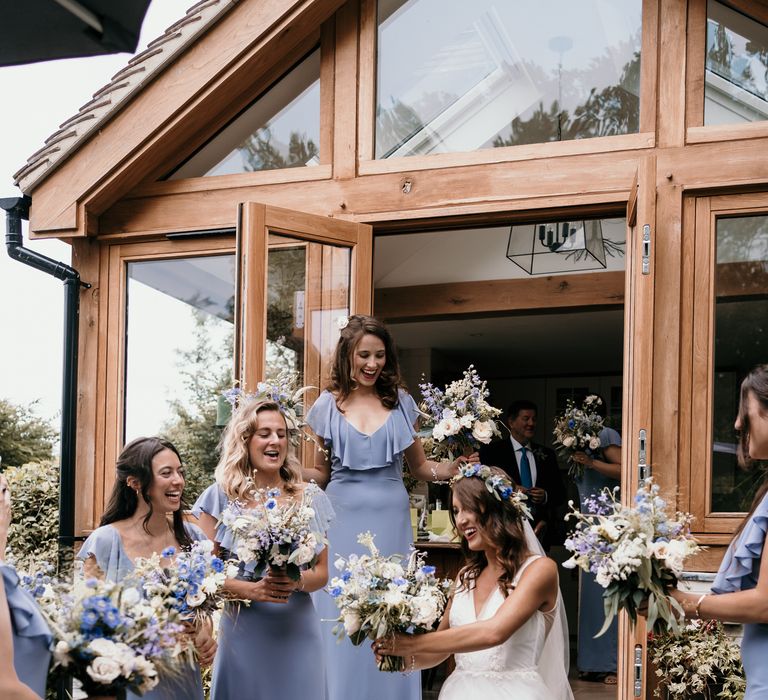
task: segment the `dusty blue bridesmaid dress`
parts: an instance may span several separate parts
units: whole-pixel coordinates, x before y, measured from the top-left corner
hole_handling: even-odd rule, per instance
[[[286,604],[252,602],[248,605],[227,603],[220,621],[217,652],[213,668],[211,700],[233,700],[278,698],[282,700],[328,700],[325,666],[321,641],[320,619],[309,593],[297,591],[291,594]],[[312,504],[315,514],[311,530],[323,536],[334,514],[328,499],[318,486],[310,483],[307,487],[312,497]],[[227,498],[218,485],[214,484],[201,494],[191,511],[197,516],[204,512],[218,519],[227,504]],[[232,546],[231,534],[220,524],[216,538],[225,554]],[[244,580],[258,580],[263,573],[241,564],[237,578]],[[326,545],[319,544],[318,552]]]
[[[753,589],[757,584],[768,524],[768,493],[761,501],[727,551],[724,557],[712,587],[712,593],[720,594]],[[743,637],[741,645],[741,655],[747,683],[744,700],[763,700],[768,697],[768,628],[768,624],[743,624]]]
[[[126,553],[119,532],[113,525],[106,525],[95,529],[86,540],[78,553],[77,558],[83,561],[92,556],[108,581],[118,582],[134,570],[133,562]],[[186,667],[181,676],[162,680],[153,690],[141,696],[126,692],[127,700],[163,700],[205,700],[199,665],[192,667]],[[207,539],[204,533],[195,525],[186,522],[184,526],[187,533],[193,541]]]
[[[336,519],[329,531],[329,562],[332,567],[336,557],[368,551],[356,541],[358,534],[369,530],[376,535],[375,543],[383,555],[399,553],[407,555],[413,544],[408,495],[402,480],[403,451],[413,443],[418,410],[412,396],[400,390],[398,406],[391,411],[383,425],[370,435],[358,431],[337,408],[333,395],[326,391],[321,394],[308,413],[307,422],[330,450],[331,474],[326,492],[336,513]],[[323,640],[326,652],[330,700],[417,700],[421,697],[419,673],[407,676],[397,673],[385,673],[378,671],[369,643],[356,647],[345,639],[339,644],[331,632],[338,610],[333,600],[323,591],[314,596],[323,622]]]
[[[19,586],[19,577],[13,568],[0,562],[0,574],[2,578],[9,609],[13,636],[14,666],[19,680],[25,684],[41,698],[45,697],[46,683],[51,656],[52,635],[34,599],[30,593]]]
[[[618,622],[616,617],[606,632],[598,638],[593,638],[603,625],[604,619],[603,589],[596,581],[593,575],[581,571],[579,602],[577,667],[581,673],[616,673],[617,667],[618,637]],[[586,499],[597,494],[604,488],[612,489],[620,485],[619,480],[608,477],[593,469],[585,468],[583,476],[575,478],[579,495],[581,511],[585,510],[584,503]],[[606,427],[600,432],[601,451],[611,445],[621,446],[621,437],[616,430]]]

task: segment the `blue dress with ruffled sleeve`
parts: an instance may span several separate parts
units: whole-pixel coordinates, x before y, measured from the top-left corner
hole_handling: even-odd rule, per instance
[[[375,543],[383,555],[398,553],[407,555],[413,544],[408,495],[402,480],[403,452],[414,442],[416,421],[419,415],[415,401],[407,392],[400,390],[398,405],[391,411],[383,425],[369,435],[358,431],[338,409],[333,395],[325,390],[307,413],[307,422],[329,450],[331,473],[326,491],[337,516],[329,532],[329,561],[332,567],[337,556],[347,557],[353,553],[364,554],[367,550],[357,542],[357,535],[370,530],[375,536]],[[330,700],[417,700],[421,697],[420,674],[405,675],[378,671],[369,643],[355,646],[347,640],[338,643],[331,631],[339,613],[334,601],[327,593],[321,591],[316,594],[316,604],[324,623],[323,635],[328,667]]]
[[[97,564],[108,581],[119,582],[135,569],[133,561],[128,557],[118,530],[112,525],[105,525],[94,530],[85,541],[77,555],[78,559],[84,561],[90,557],[95,558]],[[153,690],[140,697],[128,691],[126,695],[127,700],[166,700],[205,700],[199,664],[194,666],[185,668],[180,676],[162,679]],[[193,541],[208,539],[201,529],[192,523],[184,523],[185,530]]]
[[[52,635],[32,595],[26,590],[19,586],[19,578],[14,568],[0,562],[0,574],[2,578],[10,616],[13,640],[14,666],[18,678],[39,696],[45,698],[46,682],[51,658]]]
[[[761,501],[744,526],[742,530],[729,547],[724,557],[712,587],[712,593],[720,594],[753,589],[757,584],[768,524],[768,493]],[[768,628],[768,624],[743,624],[743,637],[741,645],[741,655],[747,683],[744,700],[762,700],[768,697]]]
[[[605,590],[595,579],[594,575],[580,572],[577,663],[578,670],[587,673],[617,673],[618,637],[618,620],[616,616],[607,631],[599,637],[594,638],[604,623],[604,603],[603,594]],[[605,488],[613,489],[620,485],[620,481],[604,475],[594,469],[585,468],[583,475],[575,479],[580,501],[581,511],[585,511],[584,500],[596,495]],[[622,443],[620,434],[612,428],[606,427],[600,431],[601,451],[612,445],[620,447]],[[592,451],[586,451],[592,456]],[[603,459],[599,453],[598,458]]]
[[[285,604],[253,601],[249,604],[227,603],[221,617],[218,636],[218,648],[213,668],[210,700],[240,700],[244,698],[279,698],[283,700],[329,700],[321,639],[320,619],[309,593],[294,591]],[[305,486],[315,514],[309,528],[318,535],[318,553],[326,546],[322,543],[334,514],[329,499],[315,483]],[[192,510],[195,516],[205,513],[219,520],[228,502],[226,495],[216,483],[201,493]],[[230,532],[219,523],[215,540],[222,546],[222,556],[227,556],[233,545]],[[241,580],[258,580],[263,573],[240,563],[237,578]]]

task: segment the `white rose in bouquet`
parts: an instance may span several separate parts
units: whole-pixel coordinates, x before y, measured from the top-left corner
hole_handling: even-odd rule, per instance
[[[360,629],[362,622],[360,617],[357,611],[348,609],[343,613],[343,624],[345,632],[348,636],[354,634]]]
[[[472,434],[475,439],[484,444],[490,443],[494,434],[494,430],[495,426],[493,421],[476,421],[472,428]]]
[[[562,439],[562,443],[564,447],[568,448],[572,448],[575,444],[577,439],[573,436],[569,435],[570,436],[566,436]]]
[[[458,419],[462,428],[467,429],[471,429],[475,421],[475,417],[471,414],[465,414]]]
[[[460,431],[462,427],[460,421],[455,417],[449,417],[441,421],[442,427],[442,431],[445,436],[451,436],[456,434]]]
[[[121,665],[117,659],[102,656],[98,656],[92,660],[86,670],[87,674],[97,683],[108,685],[112,683],[121,673]]]
[[[600,448],[601,446],[601,442],[599,437],[595,436],[590,438],[589,443],[589,448],[592,450],[596,450]]]
[[[415,596],[411,602],[411,607],[412,615],[411,620],[413,624],[429,628],[433,626],[442,610],[434,596],[431,595]]]

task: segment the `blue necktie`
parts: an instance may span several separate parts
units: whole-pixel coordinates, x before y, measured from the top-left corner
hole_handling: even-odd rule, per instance
[[[531,470],[526,447],[521,447],[521,454],[519,466],[520,478],[521,486],[524,488],[529,488],[533,487],[532,480]]]

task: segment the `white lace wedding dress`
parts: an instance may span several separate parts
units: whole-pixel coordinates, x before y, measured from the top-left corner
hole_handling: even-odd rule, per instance
[[[552,628],[558,608],[557,604],[552,611],[544,613],[538,611],[521,626],[512,636],[499,646],[479,651],[455,654],[456,670],[446,679],[439,696],[439,700],[544,700],[565,699],[573,697],[566,680],[567,673],[561,656],[556,681],[551,680],[551,673],[539,668],[547,636]],[[475,610],[474,591],[462,589],[455,593],[451,607],[449,621],[452,628],[491,618],[505,600],[500,590],[495,588],[476,617]],[[516,585],[525,568],[540,556],[534,554],[524,562],[512,584]],[[547,676],[548,687],[543,676]]]

